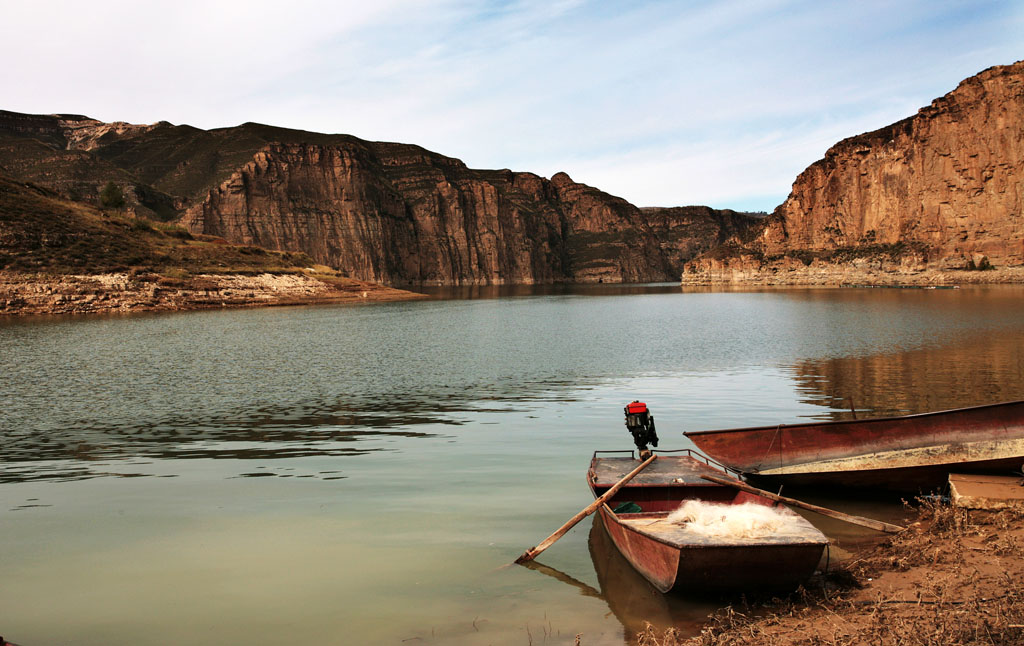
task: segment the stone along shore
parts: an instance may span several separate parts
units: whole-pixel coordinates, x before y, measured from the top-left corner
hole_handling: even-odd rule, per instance
[[[350,279],[323,280],[302,274],[214,275],[203,274],[180,278],[149,274],[112,273],[92,275],[33,275],[0,271],[0,315],[78,314],[147,311],[169,311],[229,307],[268,306],[376,301],[409,300],[424,298],[421,294]]]

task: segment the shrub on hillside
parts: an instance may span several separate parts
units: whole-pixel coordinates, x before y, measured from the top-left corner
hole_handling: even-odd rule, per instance
[[[102,190],[100,194],[100,204],[105,208],[120,208],[125,205],[125,201],[123,193],[119,187],[114,182],[110,181]]]

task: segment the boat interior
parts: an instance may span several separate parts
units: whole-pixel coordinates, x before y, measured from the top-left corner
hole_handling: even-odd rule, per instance
[[[823,543],[826,539],[807,521],[784,506],[766,498],[704,480],[700,475],[729,475],[709,460],[689,450],[662,455],[616,493],[606,504],[614,520],[662,542],[695,546],[702,544],[719,546],[761,544]],[[688,500],[733,505],[750,503],[779,510],[787,518],[767,536],[752,537],[709,537],[691,529],[684,523],[670,521],[668,516]],[[596,451],[587,477],[596,497],[602,495],[624,476],[641,463],[635,457],[611,456]]]
[[[700,475],[730,476],[728,472],[703,456],[687,449],[677,451],[658,452],[658,459],[643,470],[613,496],[607,504],[613,510],[625,503],[632,502],[641,510],[632,509],[631,513],[669,512],[678,508],[683,501],[693,499],[724,504],[740,504],[749,502],[774,504],[765,499],[741,491],[703,480]],[[596,497],[602,495],[641,463],[630,451],[596,451],[588,475],[589,483]]]

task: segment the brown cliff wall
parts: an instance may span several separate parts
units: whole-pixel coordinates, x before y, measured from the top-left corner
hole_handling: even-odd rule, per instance
[[[683,260],[693,257],[689,244],[679,244],[689,223],[678,223],[672,212],[644,213],[627,202],[573,181],[562,172],[548,180],[526,172],[471,170],[461,162],[410,145],[350,142],[331,144],[270,144],[183,216],[183,224],[192,231],[221,236],[233,242],[283,250],[302,250],[323,263],[345,269],[358,278],[396,284],[456,285],[566,282],[639,282],[675,279]],[[664,243],[655,229],[675,231],[670,243]],[[747,216],[733,214],[730,226],[740,226]],[[702,219],[715,219],[717,213],[709,209]]]
[[[821,249],[916,241],[927,246],[934,258],[968,258],[975,253],[986,254],[995,264],[1024,264],[1024,62],[1013,65],[992,68],[962,82],[954,91],[936,100],[912,117],[880,130],[841,141],[797,178],[790,196],[777,212],[782,219],[764,233],[765,251],[770,254],[792,248]]]
[[[103,122],[75,115],[29,115],[0,111],[0,170],[21,181],[45,187],[66,198],[98,205],[101,188],[112,181],[124,191],[129,213],[156,219],[180,219],[193,233],[208,233],[236,243],[278,250],[302,250],[316,260],[363,279],[398,284],[469,285],[571,282],[635,282],[675,280],[686,260],[720,240],[722,234],[749,227],[756,218],[699,207],[643,210],[559,173],[549,180],[530,173],[471,169],[462,162],[409,144],[369,142],[353,137],[285,129],[253,123],[208,131],[161,122],[146,126]]]
[[[646,207],[641,209],[670,262],[675,266],[681,266],[688,261],[721,245],[732,239],[747,235],[763,226],[765,213],[746,213],[729,210],[719,210],[704,206],[686,206],[682,207]]]
[[[191,230],[222,236],[229,240],[276,249],[305,249],[318,261],[347,270],[353,276],[380,282],[438,284],[484,284],[549,282],[566,278],[560,260],[551,253],[549,224],[558,217],[526,194],[532,190],[543,190],[542,184],[509,174],[488,181],[464,176],[467,170],[453,159],[440,161],[421,154],[385,150],[379,158],[368,146],[348,145],[271,144],[183,216],[183,224]],[[521,209],[523,201],[536,208]]]
[[[364,269],[355,273],[367,279],[378,281],[402,262],[388,250],[398,248],[400,239],[410,234],[407,228],[395,225],[404,218],[404,206],[398,197],[375,181],[357,151],[307,146],[280,145],[256,154],[255,158],[209,194],[208,199],[186,211],[182,224],[193,232],[208,232],[231,241],[272,249],[309,248],[311,257],[338,266],[341,258]],[[367,249],[379,249],[379,254],[368,254]]]
[[[1016,266],[1024,264],[1024,62],[991,68],[961,82],[955,90],[936,100],[915,115],[887,127],[841,141],[798,176],[787,200],[774,211],[760,235],[752,240],[732,242],[738,253],[723,249],[686,266],[690,276],[704,272],[789,272],[796,256],[805,263],[846,265],[855,259],[886,273],[938,271],[983,265]]]

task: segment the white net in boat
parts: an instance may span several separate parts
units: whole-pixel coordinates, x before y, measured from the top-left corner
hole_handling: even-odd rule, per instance
[[[735,505],[712,503],[696,500],[688,500],[669,515],[668,521],[686,526],[687,530],[712,537],[755,538],[768,536],[799,522],[800,518],[780,508],[750,503]]]

